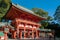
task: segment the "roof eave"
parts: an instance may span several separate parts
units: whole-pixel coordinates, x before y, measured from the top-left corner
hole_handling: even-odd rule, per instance
[[[39,18],[46,19],[48,18],[44,17],[43,17],[36,14],[32,11],[19,5],[17,4],[12,3],[12,5],[16,7],[21,10],[25,11],[29,13],[39,17]]]

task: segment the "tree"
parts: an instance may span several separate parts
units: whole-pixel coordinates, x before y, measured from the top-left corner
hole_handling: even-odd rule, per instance
[[[11,5],[11,1],[9,0],[0,0],[0,22],[2,18],[2,17],[6,14],[9,9]]]
[[[60,5],[59,5],[56,10],[54,16],[55,21],[60,24]]]
[[[32,11],[36,14],[40,16],[48,18],[45,20],[43,20],[40,22],[42,26],[40,27],[42,28],[47,27],[50,21],[52,21],[54,19],[50,16],[48,16],[48,12],[45,11],[41,9],[37,8],[33,8]]]
[[[46,20],[42,20],[41,23],[44,28],[46,28],[53,20],[54,19],[50,16],[48,16]]]
[[[32,11],[36,14],[43,17],[48,17],[48,12],[45,11],[41,9],[37,8],[33,8]]]
[[[51,23],[50,22],[46,28],[49,29],[54,30],[54,37],[59,37],[60,39],[60,25],[58,23],[52,22]]]
[[[48,22],[53,20],[54,19],[50,16],[48,16],[47,19]]]

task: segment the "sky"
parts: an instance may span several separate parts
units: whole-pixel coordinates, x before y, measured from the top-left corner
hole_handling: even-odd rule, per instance
[[[12,3],[18,4],[26,8],[31,10],[33,8],[39,8],[43,9],[43,10],[48,12],[50,17],[51,15],[53,17],[54,14],[57,8],[60,4],[60,0],[12,0]]]

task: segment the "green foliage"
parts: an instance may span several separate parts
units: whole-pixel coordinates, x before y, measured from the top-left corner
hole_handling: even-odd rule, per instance
[[[44,29],[44,28],[43,24],[40,28],[40,29]]]
[[[45,27],[49,26],[48,25],[48,22],[42,21],[41,24]]]
[[[6,14],[9,9],[11,4],[9,3],[12,1],[8,0],[0,0],[0,22],[2,18],[5,14]]]
[[[50,21],[55,20],[50,16],[48,16],[46,21]]]
[[[49,24],[49,22],[53,21],[53,18],[50,16],[48,16],[46,20],[42,20],[41,22],[42,26],[47,27]]]
[[[56,20],[58,24],[59,23],[60,25],[60,6],[58,6],[54,15],[55,22]]]
[[[43,28],[48,26],[50,20],[51,21],[54,19],[50,16],[48,16],[48,12],[45,11],[41,9],[37,8],[33,8],[32,11],[36,14],[40,16],[48,18],[45,20],[43,20],[40,22],[42,26],[39,28]]]
[[[35,12],[35,14],[36,14],[43,17],[48,17],[48,12],[46,12],[43,10],[38,8],[34,8],[31,10]]]

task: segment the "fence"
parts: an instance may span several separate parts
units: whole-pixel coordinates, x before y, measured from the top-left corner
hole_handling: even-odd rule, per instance
[[[27,38],[25,39],[7,39],[10,40],[54,40],[54,38],[37,38],[39,39],[35,38],[33,39]]]

